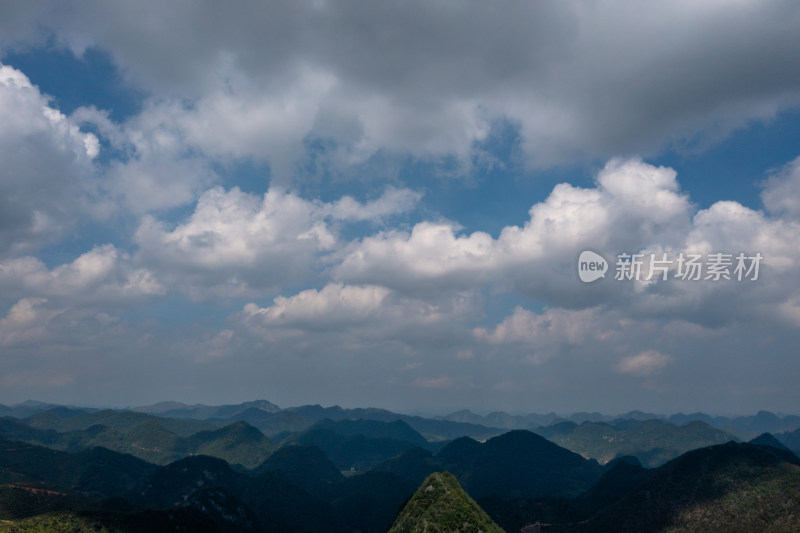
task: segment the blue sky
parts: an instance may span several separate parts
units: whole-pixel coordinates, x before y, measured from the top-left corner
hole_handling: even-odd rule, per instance
[[[800,8],[791,2],[755,3],[513,2],[501,8],[480,2],[300,2],[234,7],[210,3],[41,2],[0,6],[0,403],[32,398],[65,403],[125,406],[164,400],[213,403],[265,398],[283,406],[313,403],[420,409],[532,412],[576,410],[747,413],[763,409],[798,412],[800,283],[796,271],[800,230]],[[758,281],[603,280],[583,285],[576,274],[578,254],[590,248],[613,262],[618,252],[763,254]]]

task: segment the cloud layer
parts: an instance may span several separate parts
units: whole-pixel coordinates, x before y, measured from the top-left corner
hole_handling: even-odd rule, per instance
[[[148,109],[189,144],[215,157],[251,156],[268,161],[281,179],[291,179],[306,137],[328,138],[342,148],[344,161],[363,160],[381,151],[422,157],[451,155],[465,160],[490,134],[497,120],[518,126],[523,154],[530,165],[540,167],[588,158],[653,154],[669,142],[719,138],[752,120],[767,119],[800,102],[798,70],[785,67],[800,61],[797,32],[800,16],[792,2],[758,3],[676,2],[668,6],[615,2],[599,5],[586,1],[512,3],[499,10],[478,2],[394,2],[365,6],[359,3],[303,1],[259,6],[192,6],[147,2],[134,8],[121,3],[87,2],[69,6],[45,2],[30,8],[4,7],[2,27],[6,45],[37,44],[49,38],[79,54],[89,46],[108,52],[131,84],[160,97]]]
[[[229,400],[230,391],[267,396],[279,403],[332,402],[409,406],[487,406],[529,410],[559,408],[786,409],[800,401],[796,386],[800,288],[795,269],[800,259],[800,158],[748,178],[761,184],[761,202],[716,201],[696,206],[682,177],[658,156],[699,153],[757,122],[764,124],[800,106],[800,34],[800,11],[793,2],[676,2],[670,3],[512,2],[499,9],[481,2],[426,1],[365,3],[312,0],[258,5],[153,2],[7,3],[0,8],[0,270],[0,380],[10,399],[63,394],[115,404],[173,391],[187,400]],[[139,95],[127,116],[96,107],[90,88],[81,107],[64,111],[14,63],[15,54],[44,54],[68,49],[80,63],[89,48],[108,59],[119,84]],[[759,280],[614,280],[619,253],[661,256],[684,253],[762,254]],[[463,190],[504,190],[513,179],[545,179],[559,165],[568,177],[528,201],[529,211],[499,229],[466,223],[468,207],[452,209]],[[599,252],[611,262],[607,278],[588,285],[578,281],[575,261],[582,250]],[[486,219],[510,220],[496,209]]]

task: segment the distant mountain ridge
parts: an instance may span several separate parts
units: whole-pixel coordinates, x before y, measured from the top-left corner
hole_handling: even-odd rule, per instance
[[[165,417],[182,418],[190,418],[200,420],[212,419],[216,418],[223,419],[233,417],[240,413],[249,409],[254,409],[269,413],[279,412],[281,408],[266,400],[257,400],[236,404],[212,406],[202,404],[188,405],[177,402],[166,401],[146,406],[135,407],[131,410]]]
[[[733,434],[742,439],[749,439],[766,432],[773,433],[788,432],[800,428],[800,415],[777,415],[768,411],[759,411],[756,415],[730,417],[709,415],[701,412],[687,414],[681,413],[669,415],[645,412],[636,410],[614,416],[602,414],[598,412],[579,412],[568,415],[558,415],[554,413],[514,415],[498,411],[484,416],[476,414],[469,410],[464,409],[436,419],[482,425],[507,429],[533,429],[550,426],[562,422],[570,422],[579,425],[586,422],[605,423],[614,424],[621,420],[632,420],[636,421],[659,420],[679,426],[698,421],[703,422],[713,427]]]
[[[115,411],[128,411],[177,419],[205,420],[220,423],[241,420],[261,429],[268,436],[287,431],[300,431],[325,418],[333,420],[350,419],[361,419],[385,421],[403,420],[430,440],[446,440],[465,435],[480,439],[488,438],[510,429],[535,429],[566,421],[581,424],[585,422],[615,423],[621,420],[645,421],[654,419],[681,426],[694,421],[701,421],[715,428],[732,434],[742,440],[748,440],[766,432],[776,435],[800,429],[800,415],[782,415],[763,410],[753,415],[727,417],[698,412],[666,415],[635,410],[613,416],[595,412],[578,412],[567,415],[530,413],[515,415],[497,411],[482,416],[464,408],[444,416],[432,417],[414,416],[378,408],[345,408],[334,406],[307,405],[283,408],[267,400],[262,399],[235,404],[216,405],[192,404],[169,401]],[[104,409],[61,405],[30,400],[14,405],[0,405],[0,416],[23,418],[58,408],[68,409],[76,413],[100,411]]]

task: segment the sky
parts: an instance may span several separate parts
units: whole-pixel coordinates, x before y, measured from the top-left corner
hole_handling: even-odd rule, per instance
[[[416,1],[363,2],[319,0],[259,3],[46,1],[0,3],[0,404],[31,399],[77,405],[132,406],[163,401],[234,403],[263,397],[283,407],[308,404],[417,409],[568,413],[573,411],[747,414],[763,409],[800,415],[800,5],[793,1],[552,2]],[[605,276],[584,283],[578,258],[584,250],[599,254]],[[693,257],[701,279],[688,279],[680,259]]]

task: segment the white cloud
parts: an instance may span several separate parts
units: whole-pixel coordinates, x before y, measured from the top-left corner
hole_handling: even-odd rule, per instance
[[[499,344],[519,342],[542,346],[572,344],[578,344],[593,336],[598,335],[594,328],[598,313],[598,309],[588,309],[577,311],[570,311],[562,309],[550,309],[537,314],[517,306],[511,315],[507,317],[490,332],[485,328],[476,328],[473,332],[476,338],[495,344]]]
[[[112,245],[98,246],[81,255],[72,262],[49,269],[39,260],[33,257],[16,258],[0,262],[0,286],[3,290],[3,298],[27,296],[45,297],[49,299],[76,304],[80,302],[101,302],[107,305],[122,304],[144,298],[162,296],[167,290],[149,270],[132,265],[130,257]]]
[[[673,358],[669,355],[663,354],[653,350],[648,350],[632,356],[621,359],[616,367],[617,372],[639,376],[648,376],[654,374],[673,362]]]
[[[584,189],[565,184],[558,184],[546,200],[531,207],[530,218],[522,227],[510,226],[504,228],[496,240],[482,231],[458,236],[458,227],[450,223],[420,222],[408,233],[388,232],[365,238],[353,247],[333,272],[335,278],[350,282],[379,284],[407,291],[426,291],[468,287],[493,282],[519,288],[534,297],[552,297],[557,301],[559,290],[567,299],[583,288],[574,284],[574,261],[581,249],[639,250],[655,242],[662,246],[676,246],[690,228],[692,209],[688,200],[679,190],[674,170],[649,165],[637,160],[623,161],[613,160],[599,173],[596,188]]]
[[[98,155],[99,147],[97,138],[89,133],[83,133],[73,121],[51,106],[49,99],[38,90],[22,72],[0,63],[0,183],[0,256],[24,254],[38,248],[41,244],[54,241],[90,211],[89,205],[95,184],[92,160]]]
[[[283,297],[275,298],[273,305],[267,308],[259,308],[253,303],[246,305],[243,311],[251,317],[257,318],[267,325],[277,325],[293,327],[309,327],[313,329],[323,324],[327,327],[339,326],[347,324],[361,324],[374,321],[377,317],[377,313],[381,312],[384,302],[390,292],[387,288],[372,286],[345,286],[341,284],[329,284],[319,291],[312,289],[303,291],[289,298]]]
[[[335,335],[382,339],[397,339],[403,342],[413,342],[437,330],[444,336],[450,335],[453,327],[475,312],[473,299],[466,295],[460,295],[438,302],[427,302],[417,299],[403,297],[384,287],[367,285],[355,286],[338,283],[330,283],[320,290],[308,289],[289,297],[277,296],[270,307],[262,308],[253,303],[247,304],[237,318],[245,324],[272,338],[286,333],[327,331]]]
[[[796,220],[800,218],[800,156],[786,165],[778,172],[774,174],[765,182],[761,197],[765,207],[768,211],[777,215],[785,215]]]
[[[82,107],[72,113],[71,118],[78,122],[92,125],[116,152],[104,169],[102,187],[106,202],[118,207],[101,206],[108,210],[121,208],[138,215],[155,210],[162,210],[194,202],[202,191],[219,180],[210,159],[188,142],[187,134],[177,122],[176,116],[185,112],[178,102],[147,102],[141,113],[119,124],[110,119],[107,112],[91,107]]]
[[[601,305],[635,316],[666,316],[714,326],[732,321],[750,320],[757,316],[778,318],[792,313],[787,301],[800,295],[800,286],[791,276],[800,258],[794,240],[800,229],[796,220],[771,216],[727,200],[698,211],[681,191],[674,170],[635,161],[612,160],[598,174],[595,187],[585,189],[559,183],[545,200],[530,207],[530,218],[524,225],[504,227],[497,239],[483,232],[459,234],[457,225],[443,222],[419,222],[409,233],[389,231],[366,237],[346,248],[342,260],[332,268],[332,278],[350,283],[380,285],[417,298],[433,298],[449,292],[487,286],[499,291],[519,291],[554,308],[583,309]],[[674,260],[680,252],[698,253],[761,254],[760,280],[725,283],[710,282],[621,282],[614,280],[616,253],[666,253]],[[612,263],[607,279],[590,286],[579,283],[575,272],[577,256],[584,249],[600,250]],[[494,334],[513,330],[513,323],[507,323]],[[641,272],[647,273],[648,261]]]
[[[194,295],[200,297],[205,288],[217,286],[230,297],[246,294],[248,288],[267,289],[287,283],[301,282],[310,276],[316,253],[333,248],[337,240],[323,221],[314,219],[315,205],[294,195],[272,189],[261,198],[244,193],[236,188],[226,191],[218,187],[203,192],[192,215],[184,222],[171,229],[151,216],[146,217],[134,235],[144,261],[155,266],[169,281],[190,291],[201,291]]]
[[[228,298],[255,294],[293,283],[300,283],[314,276],[316,264],[323,256],[331,254],[340,245],[334,225],[339,221],[376,219],[405,211],[413,207],[420,195],[405,189],[389,189],[378,199],[362,204],[349,197],[330,203],[306,200],[293,193],[273,187],[261,197],[245,193],[236,188],[227,191],[218,186],[202,193],[192,214],[183,222],[172,228],[149,215],[144,218],[135,235],[142,260],[152,265],[167,279],[194,297],[201,298],[211,293]]]
[[[43,298],[23,298],[14,304],[9,310],[4,318],[0,318],[0,344],[6,346],[33,341],[44,336],[46,323],[51,318],[59,311],[48,311],[42,307],[48,301]]]

